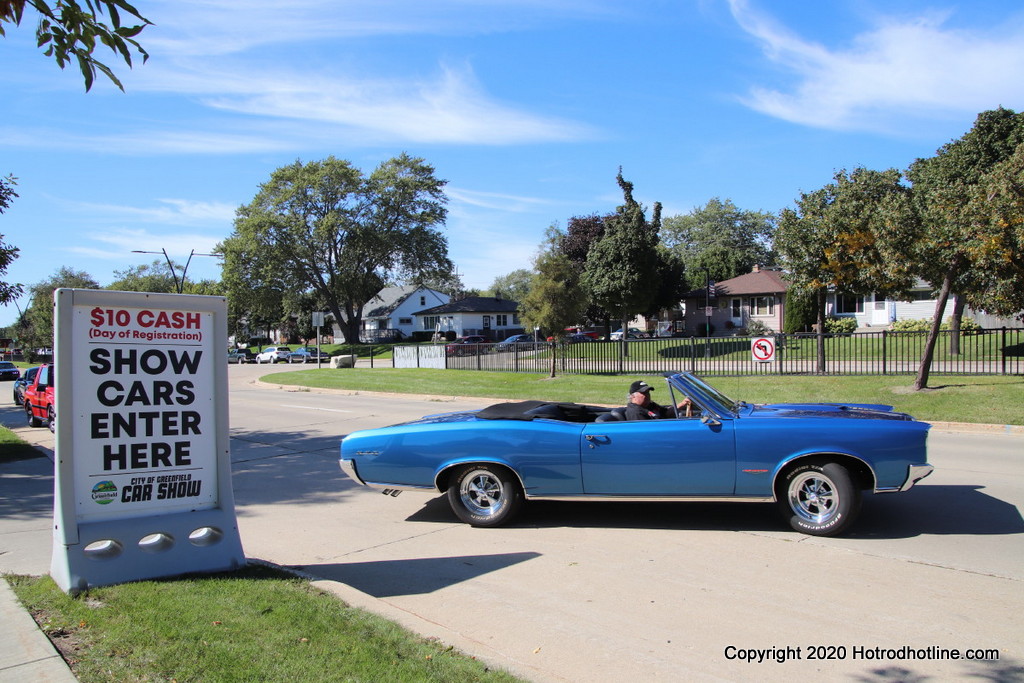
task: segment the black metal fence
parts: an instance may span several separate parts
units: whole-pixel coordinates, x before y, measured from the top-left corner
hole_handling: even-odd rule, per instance
[[[562,373],[652,373],[690,371],[702,376],[786,374],[875,375],[911,375],[917,372],[927,338],[927,332],[900,332],[881,331],[843,335],[781,334],[759,337],[737,337],[630,339],[624,345],[618,341],[581,342],[557,345],[549,343],[498,344],[464,344],[444,347],[446,368],[513,372],[549,372],[553,353],[556,371]],[[930,372],[934,375],[1024,375],[1024,327],[979,330],[955,335],[948,331],[942,331],[936,345]]]

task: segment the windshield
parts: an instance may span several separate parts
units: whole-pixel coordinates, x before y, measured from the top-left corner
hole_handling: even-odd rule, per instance
[[[740,402],[735,401],[694,375],[688,373],[684,373],[685,381],[694,385],[694,387],[732,413],[736,413],[739,407]]]

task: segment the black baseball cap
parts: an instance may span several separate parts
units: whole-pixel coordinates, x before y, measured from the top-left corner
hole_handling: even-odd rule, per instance
[[[654,387],[652,387],[642,380],[638,380],[633,382],[630,386],[629,392],[630,394],[638,392],[642,392],[646,393],[652,391]]]

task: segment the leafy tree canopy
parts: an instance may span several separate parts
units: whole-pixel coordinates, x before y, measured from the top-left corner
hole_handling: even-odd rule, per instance
[[[633,185],[624,179],[620,170],[616,179],[624,195],[624,204],[618,207],[615,216],[605,221],[605,234],[590,248],[582,277],[582,284],[593,302],[614,316],[624,324],[635,315],[647,311],[655,300],[659,285],[660,258],[657,250],[661,208],[660,203],[655,203],[652,222],[647,221],[643,208],[632,196]]]
[[[45,56],[54,58],[61,70],[71,61],[76,61],[84,79],[86,91],[90,91],[98,70],[123,91],[123,85],[107,65],[95,58],[94,53],[99,44],[107,47],[131,67],[133,51],[140,55],[145,63],[149,55],[135,39],[151,22],[125,0],[0,0],[0,36],[6,36],[5,24],[21,25],[26,5],[40,15],[36,30],[37,45],[41,48],[45,47]],[[129,25],[122,23],[122,13],[130,16]],[[100,19],[105,13],[109,19],[109,25]]]
[[[705,274],[712,281],[726,280],[750,272],[755,265],[775,266],[776,256],[771,242],[775,227],[774,214],[738,209],[729,198],[723,201],[716,197],[709,200],[705,206],[695,208],[688,214],[669,217],[664,220],[661,231],[662,242],[682,259],[686,272],[696,275]]]
[[[53,347],[54,342],[53,333],[53,291],[59,288],[100,289],[100,284],[85,271],[77,271],[67,267],[62,267],[53,276],[30,287],[31,302],[19,324],[19,343],[26,349],[45,347]]]
[[[280,293],[291,290],[315,292],[339,324],[347,340],[358,341],[363,307],[386,283],[397,280],[426,281],[452,272],[445,238],[437,229],[446,219],[444,181],[434,177],[434,169],[423,160],[404,154],[381,163],[368,177],[348,162],[331,157],[321,161],[295,163],[275,170],[250,203],[238,209],[233,234],[217,248],[225,256],[224,273],[229,295],[271,302]]]
[[[490,287],[490,291],[493,296],[499,296],[504,299],[521,303],[529,293],[534,273],[526,269],[518,269],[504,275],[496,277]]]
[[[0,214],[10,207],[10,203],[19,195],[13,190],[18,181],[12,175],[5,177],[0,177]],[[0,276],[4,276],[10,266],[19,254],[19,249],[9,245],[2,240],[4,235],[0,234]],[[18,298],[24,292],[21,284],[0,281],[0,304],[7,304]]]

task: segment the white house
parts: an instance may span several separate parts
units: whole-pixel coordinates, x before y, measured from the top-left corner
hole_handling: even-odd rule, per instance
[[[422,286],[409,285],[383,288],[364,308],[362,323],[362,337],[364,341],[390,340],[399,336],[394,331],[401,332],[401,338],[410,338],[416,329],[415,312],[429,307],[447,304],[450,300],[450,296],[439,291]]]
[[[495,297],[469,297],[458,301],[454,301],[419,311],[414,314],[417,320],[417,329],[424,332],[438,331],[442,334],[451,332],[457,337],[472,335],[481,335],[490,339],[501,340],[511,335],[523,332],[517,310],[518,306],[517,302]]]

